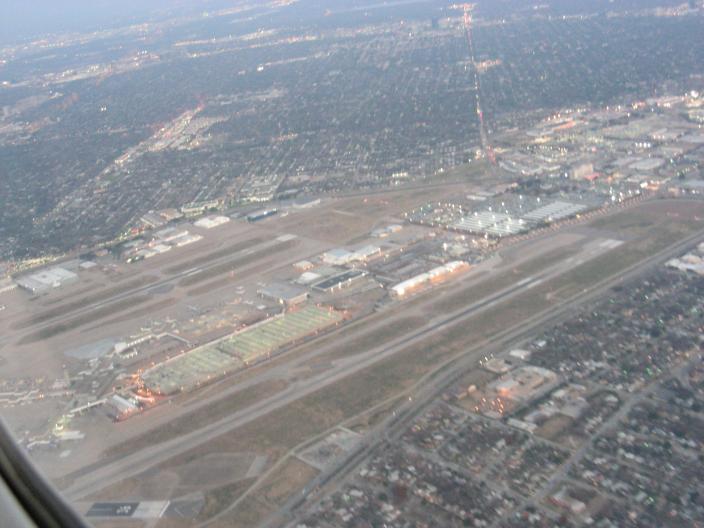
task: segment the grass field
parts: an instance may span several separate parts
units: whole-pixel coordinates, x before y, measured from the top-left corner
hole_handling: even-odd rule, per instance
[[[207,411],[197,410],[189,412],[176,419],[120,444],[106,452],[109,457],[117,456],[142,449],[157,443],[165,438],[171,438],[191,432],[227,416],[240,409],[245,408],[286,388],[289,384],[283,380],[267,380],[229,395],[209,405]]]
[[[187,290],[186,295],[189,297],[195,297],[220,290],[233,285],[235,280],[240,281],[258,273],[260,273],[260,270],[254,269],[243,271],[238,271],[236,277],[227,275],[228,276],[223,276]]]
[[[321,354],[316,357],[316,362],[324,362],[346,357],[357,354],[391,341],[420,328],[425,324],[426,320],[421,317],[405,317],[393,321],[389,324],[370,331],[354,338],[342,340],[337,348],[331,352]],[[344,339],[342,336],[336,335],[335,339]]]
[[[551,417],[542,424],[535,432],[538,435],[549,440],[554,440],[567,428],[575,421],[567,416],[558,414]]]
[[[432,305],[430,312],[437,314],[455,311],[505,288],[519,280],[544,269],[548,266],[575,254],[579,251],[580,247],[577,245],[555,249],[518,265],[510,271],[504,272],[496,276],[450,294]]]
[[[257,525],[268,515],[279,509],[286,501],[290,497],[300,489],[317,474],[317,470],[294,457],[287,458],[282,466],[269,476],[254,489],[230,515],[227,515],[208,526],[235,528],[249,528]]]
[[[603,277],[611,275],[665,249],[699,230],[704,228],[704,203],[683,202],[673,206],[672,202],[657,202],[646,205],[652,206],[659,214],[648,213],[642,209],[645,205],[612,216],[598,219],[591,226],[607,230],[615,230],[617,234],[633,237],[623,244],[578,266],[569,272],[564,274],[553,282],[554,287],[564,297],[568,297],[578,292]],[[673,216],[672,207],[678,210]]]
[[[253,485],[256,479],[250,478],[222,486],[212,490],[207,491],[204,495],[204,505],[196,520],[202,521],[210,518],[220,513],[224,510],[238,498],[248,489]]]

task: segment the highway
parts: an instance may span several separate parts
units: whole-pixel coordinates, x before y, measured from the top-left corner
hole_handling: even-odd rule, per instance
[[[498,292],[450,314],[434,318],[424,327],[410,334],[400,337],[381,347],[376,347],[336,362],[333,367],[307,379],[295,382],[282,391],[247,408],[190,433],[173,438],[103,465],[95,464],[76,473],[77,477],[74,483],[64,491],[70,500],[76,500],[87,494],[134,475],[220,435],[227,433],[300,398],[364,369],[461,320],[472,316],[534,286],[539,281],[559,275],[567,270],[570,262],[559,262],[533,277],[522,280]],[[267,373],[266,379],[289,374],[293,366],[285,364]],[[263,380],[259,378],[250,380],[247,385]],[[329,348],[333,351],[337,344],[333,343]],[[325,351],[316,350],[314,356]],[[238,385],[237,390],[243,389],[243,385]]]
[[[333,368],[305,380],[293,383],[286,389],[249,407],[194,431],[149,447],[78,474],[72,484],[63,491],[70,500],[74,501],[124,479],[134,476],[171,458],[238,428],[292,402],[364,369],[447,327],[531,288],[538,281],[546,280],[565,272],[571,265],[567,262],[560,262],[527,281],[522,281],[456,312],[432,320],[426,327],[383,346],[375,348],[336,362]],[[372,434],[366,441],[365,456],[388,435],[399,434],[408,419],[415,415],[423,406],[468,368],[474,368],[480,353],[486,353],[487,347],[481,344],[457,360],[450,361],[422,380],[422,386],[411,402],[381,427],[384,434]],[[533,315],[529,321],[506,331],[491,343],[491,348],[500,348],[512,342],[559,317],[565,310],[592,299],[614,284],[643,272],[648,267],[657,265],[703,238],[702,233],[697,233],[594,287],[590,292],[550,309],[546,313]],[[319,478],[324,481],[334,478],[336,474],[326,477],[324,472]],[[291,368],[285,365],[280,368]]]
[[[478,347],[447,362],[419,382],[406,403],[365,435],[364,439],[356,449],[339,460],[330,468],[320,473],[306,486],[306,490],[312,490],[310,496],[303,494],[292,497],[280,511],[267,521],[267,526],[280,526],[293,520],[295,513],[305,505],[309,506],[316,503],[332,490],[340,486],[348,474],[362,464],[387,443],[392,443],[400,438],[411,420],[420,414],[438,397],[471,369],[477,368],[477,362],[485,355],[501,351],[535,335],[539,328],[554,324],[566,318],[575,308],[598,299],[603,293],[617,284],[633,279],[651,269],[661,265],[669,259],[684,252],[704,239],[704,233],[699,232],[601,282],[565,303],[552,307],[494,338],[490,346]],[[612,424],[638,401],[643,398],[634,398],[609,420],[607,424]],[[576,460],[574,455],[570,460]]]

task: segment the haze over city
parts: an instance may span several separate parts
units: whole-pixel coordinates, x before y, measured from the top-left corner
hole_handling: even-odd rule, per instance
[[[704,7],[700,0],[477,1],[239,0],[9,2],[0,7],[0,414],[31,459],[76,512],[96,527],[262,526],[695,527],[704,524],[704,366],[702,359],[704,297]]]

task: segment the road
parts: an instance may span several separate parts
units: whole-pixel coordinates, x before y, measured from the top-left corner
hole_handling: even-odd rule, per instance
[[[332,467],[322,472],[306,486],[306,490],[314,490],[309,497],[304,494],[293,497],[267,522],[267,526],[279,526],[293,520],[295,513],[304,505],[313,505],[341,484],[347,475],[366,461],[384,445],[399,439],[411,420],[418,415],[439,396],[470,370],[475,368],[479,359],[489,353],[499,352],[527,337],[535,335],[539,328],[553,324],[567,317],[572,310],[594,300],[618,283],[630,280],[680,254],[704,239],[704,233],[699,232],[599,283],[567,302],[550,308],[518,326],[493,339],[490,347],[481,347],[443,365],[433,373],[432,378],[424,379],[408,402],[368,433],[358,448],[341,459]],[[606,423],[612,424],[642,398],[634,398]]]
[[[531,502],[540,502],[554,487],[557,483],[566,477],[572,466],[581,460],[584,455],[593,444],[596,439],[604,433],[611,429],[626,417],[635,406],[641,403],[654,393],[664,379],[685,372],[687,368],[691,366],[695,360],[687,360],[684,364],[680,363],[674,366],[627,399],[620,408],[599,426],[590,439],[586,442],[574,453],[570,457],[549,480]]]
[[[539,274],[523,280],[457,311],[431,319],[426,326],[410,334],[398,338],[383,346],[373,348],[350,357],[334,362],[333,367],[305,380],[295,381],[284,390],[247,408],[192,432],[166,441],[102,465],[96,464],[76,473],[76,481],[64,491],[70,500],[76,500],[89,493],[140,473],[146,469],[250,422],[302,397],[317,391],[395,354],[411,345],[460,321],[476,314],[531,288],[540,282],[565,272],[570,266],[570,262],[564,261],[547,268]],[[268,371],[266,378],[280,377],[291,373],[291,364],[285,364]],[[238,385],[237,390],[243,389],[243,385]],[[331,350],[338,344],[332,343]],[[322,351],[315,351],[316,356]]]
[[[449,326],[508,299],[532,287],[537,283],[561,274],[569,267],[569,263],[560,262],[528,280],[524,280],[445,317],[438,317],[425,327],[411,334],[398,339],[385,346],[375,348],[336,362],[333,368],[305,380],[295,382],[283,391],[222,419],[186,434],[138,451],[77,475],[72,485],[63,491],[70,500],[74,501],[110,485],[139,474],[147,469],[240,427],[294,401],[319,390],[368,367]],[[680,253],[703,238],[702,233],[697,233],[594,287],[589,294],[583,293],[576,298],[551,309],[546,313],[533,316],[529,323],[510,329],[492,343],[493,348],[512,342],[559,317],[565,310],[592,299],[616,283],[641,273],[648,267],[658,265],[672,256]],[[391,422],[383,424],[390,431],[396,430],[399,434],[406,422],[405,418],[413,416],[426,403],[458,377],[458,373],[475,366],[478,354],[486,351],[486,347],[481,347],[457,361],[450,362],[434,372],[423,380],[426,386],[420,389],[409,407],[397,413]],[[370,436],[366,452],[374,448],[386,435]],[[291,368],[285,365],[280,368]]]

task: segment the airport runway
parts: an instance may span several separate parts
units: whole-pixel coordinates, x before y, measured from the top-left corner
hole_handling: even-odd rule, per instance
[[[396,353],[419,340],[533,287],[540,282],[561,274],[571,267],[571,262],[563,261],[528,279],[522,281],[447,316],[439,318],[426,327],[392,342],[384,347],[372,349],[336,363],[333,369],[291,385],[286,389],[247,408],[197,430],[141,450],[98,467],[91,466],[84,472],[76,472],[74,483],[63,491],[70,500],[74,501],[124,479],[134,476],[152,467],[217,437],[232,431],[283,406],[366,368]],[[599,287],[600,292],[626,277],[642,272],[647,267],[662,262],[702,238],[702,233],[697,233],[666,250],[613,277],[605,284]],[[562,304],[552,309],[551,314],[530,325],[531,331],[546,323],[556,316],[552,312],[559,312],[585,301],[592,296],[580,295],[577,299]],[[442,387],[444,378],[435,376],[431,388]],[[519,334],[528,331],[520,326],[517,331],[510,333],[508,339],[515,339]],[[470,364],[475,364],[477,359],[471,358]]]
[[[238,259],[244,256],[276,246],[285,242],[275,239],[257,244],[232,254],[210,261],[205,265],[195,267],[146,285],[137,287],[114,295],[108,298],[93,303],[87,304],[75,310],[69,311],[57,317],[49,319],[46,324],[29,327],[28,332],[33,333],[43,328],[53,326],[64,321],[100,308],[141,293],[148,293],[153,290],[157,291],[160,287],[173,284],[181,279],[194,274],[208,270],[222,264],[232,261],[236,263]]]
[[[411,420],[420,414],[446,390],[470,370],[476,368],[478,360],[488,353],[500,352],[505,349],[535,335],[540,327],[554,324],[567,317],[573,309],[599,298],[606,291],[618,283],[630,280],[663,263],[704,239],[704,233],[699,232],[631,267],[614,276],[608,278],[582,294],[562,304],[554,306],[496,337],[489,348],[482,347],[465,354],[458,360],[451,360],[427,377],[418,391],[399,409],[371,431],[367,433],[359,446],[340,460],[332,467],[316,476],[306,487],[306,493],[293,497],[267,522],[266,526],[278,526],[292,521],[296,510],[305,504],[313,504],[343,482],[346,476],[370,458],[379,447],[388,442],[398,439],[403,433]]]
[[[193,432],[171,439],[94,469],[79,477],[65,492],[71,500],[77,500],[86,494],[143,471],[149,467],[155,465],[209,440],[233,430],[278,408],[342,379],[398,352],[409,345],[442,329],[462,319],[473,315],[535,285],[540,281],[564,272],[569,263],[560,262],[535,277],[525,279],[452,314],[439,318],[424,328],[395,340],[381,348],[376,348],[336,362],[333,368],[301,382],[292,384],[280,393]],[[267,378],[285,375],[292,367],[286,364],[265,374]],[[261,377],[249,383],[261,382]],[[244,385],[238,385],[236,390],[241,390]],[[225,395],[219,394],[218,399]]]

